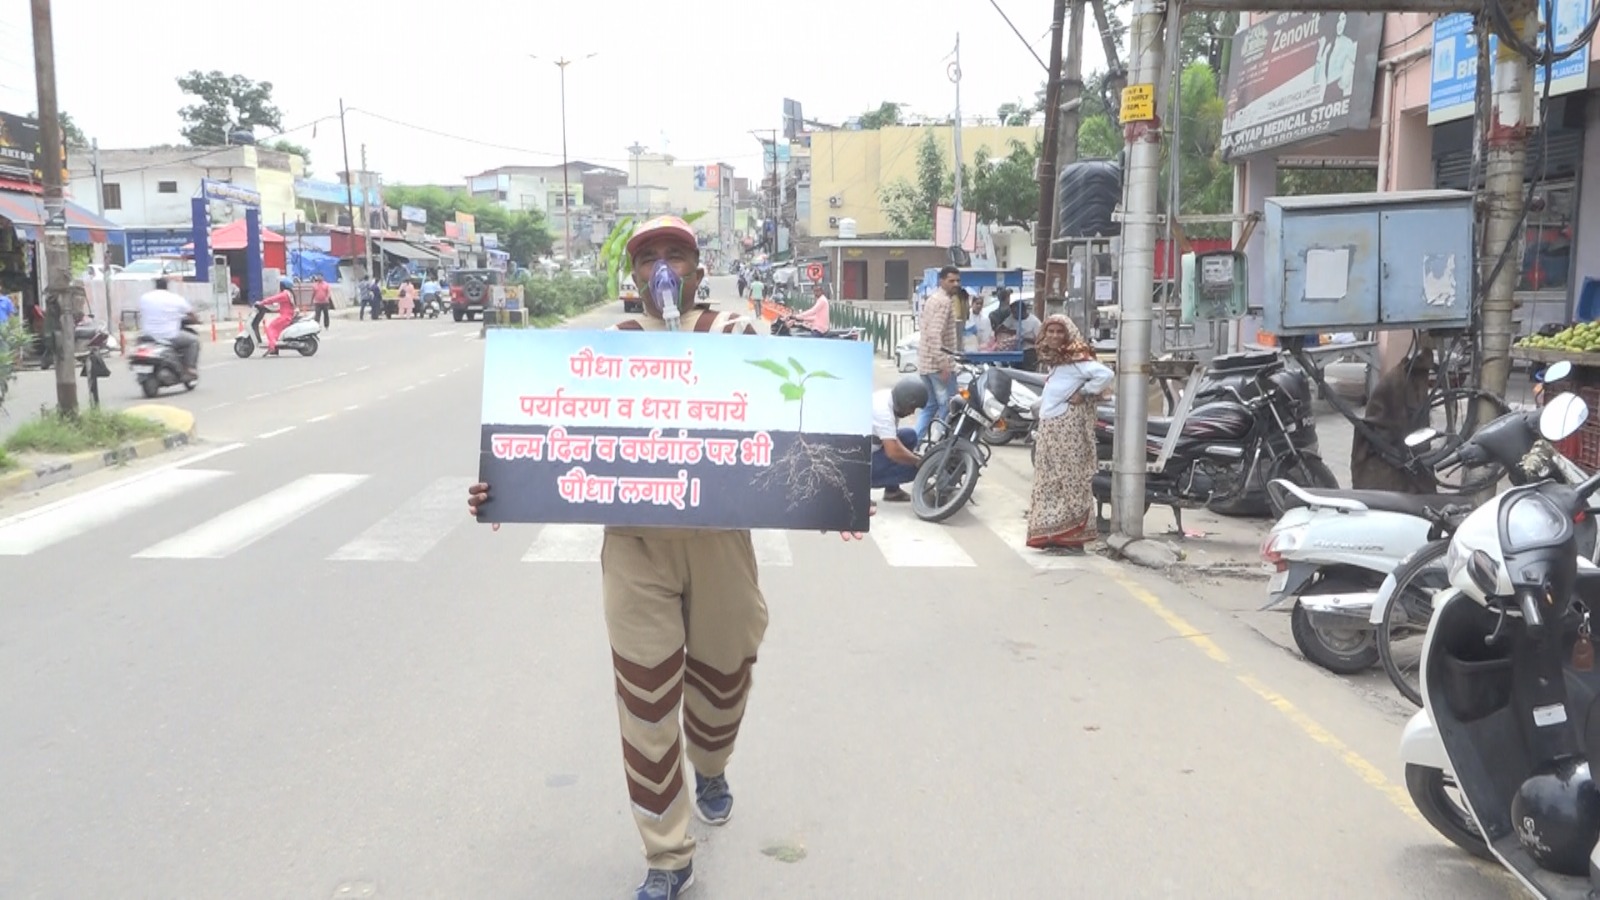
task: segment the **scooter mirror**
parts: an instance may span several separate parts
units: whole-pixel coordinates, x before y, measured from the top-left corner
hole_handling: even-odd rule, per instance
[[[1546,368],[1540,376],[1539,381],[1545,384],[1561,381],[1570,376],[1572,369],[1572,364],[1568,361],[1563,360],[1555,363]]]
[[[1540,431],[1543,437],[1551,441],[1558,441],[1573,435],[1587,421],[1589,414],[1587,404],[1576,394],[1566,393],[1549,400],[1540,415]]]
[[[1408,434],[1404,441],[1407,447],[1414,449],[1428,444],[1438,436],[1436,430],[1429,428],[1423,428]]]

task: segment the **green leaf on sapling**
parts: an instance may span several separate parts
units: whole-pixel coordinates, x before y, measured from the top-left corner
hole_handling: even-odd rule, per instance
[[[802,375],[806,375],[806,370],[802,364],[796,359],[791,356],[788,360],[795,374]]]
[[[787,380],[790,376],[789,370],[779,363],[769,360],[746,360],[747,364],[761,368],[771,373]]]
[[[791,383],[786,383],[779,387],[786,401],[797,401],[802,399],[805,393],[805,389],[798,385]]]

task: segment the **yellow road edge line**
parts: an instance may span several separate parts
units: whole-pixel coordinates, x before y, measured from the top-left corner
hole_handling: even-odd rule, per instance
[[[1363,781],[1378,791],[1407,817],[1420,824],[1427,824],[1412,802],[1408,792],[1388,779],[1380,769],[1301,710],[1286,697],[1270,688],[1248,672],[1234,672],[1237,680],[1284,716],[1311,740],[1332,752],[1340,761]],[[1126,591],[1182,637],[1217,663],[1232,667],[1231,658],[1211,639],[1169,608],[1155,595],[1124,575],[1111,570],[1108,575]]]

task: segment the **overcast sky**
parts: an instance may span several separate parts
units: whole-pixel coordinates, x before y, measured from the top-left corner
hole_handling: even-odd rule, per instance
[[[958,31],[962,40],[962,117],[993,116],[1000,103],[1033,97],[1045,74],[989,0],[811,0],[798,4],[758,4],[745,0],[577,0],[460,0],[440,3],[415,0],[278,0],[268,4],[190,0],[58,0],[54,4],[59,103],[103,149],[181,143],[177,77],[194,68],[271,81],[289,139],[311,148],[314,177],[331,181],[342,168],[337,104],[345,100],[352,167],[366,143],[370,166],[391,183],[460,183],[464,177],[498,165],[560,163],[561,146],[559,57],[581,58],[567,68],[567,132],[570,157],[624,168],[634,141],[688,163],[727,162],[743,177],[760,172],[760,148],[749,130],[780,128],[783,98],[800,100],[807,119],[838,123],[886,100],[905,103],[910,115],[947,116],[954,108],[954,90],[946,74]],[[6,0],[0,26],[0,110],[25,114],[36,108],[28,2]],[[997,0],[1041,58],[1049,54],[1048,0]],[[1085,72],[1104,68],[1092,19],[1086,31]]]

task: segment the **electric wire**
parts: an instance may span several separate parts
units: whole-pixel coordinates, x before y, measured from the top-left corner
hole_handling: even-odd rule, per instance
[[[1020,31],[996,0],[990,0],[991,4],[1037,62],[1048,73],[1049,67],[1034,49],[1033,45],[1028,42]]]

